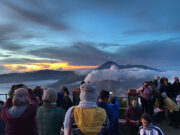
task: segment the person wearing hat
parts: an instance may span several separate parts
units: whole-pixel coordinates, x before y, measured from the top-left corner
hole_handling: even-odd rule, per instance
[[[144,113],[141,118],[141,121],[142,125],[139,129],[139,135],[164,135],[163,131],[158,127],[152,124],[152,120],[151,116],[147,113]]]
[[[38,106],[38,101],[36,97],[31,89],[27,89],[27,87],[23,86],[23,88],[20,88],[16,89],[13,95],[13,98],[8,98],[4,106],[3,107],[1,115],[2,118],[5,122],[7,126],[6,131],[6,135],[37,135],[37,130],[35,120],[36,113]]]
[[[170,118],[170,122],[169,126],[172,126],[177,129],[179,127],[178,116],[179,107],[178,106],[173,100],[169,98],[165,92],[163,93],[162,94],[163,100],[165,105],[166,105],[169,112],[170,112],[170,116],[171,120]]]
[[[85,135],[104,135],[106,132],[107,127],[108,129],[109,123],[106,114],[105,110],[98,107],[97,106],[96,102],[97,100],[97,91],[94,85],[93,85],[89,83],[85,83],[80,86],[80,101],[78,106],[74,106],[68,109],[68,110],[65,117],[64,126],[61,131],[61,135]]]
[[[39,107],[37,111],[37,115],[38,131],[39,135],[58,135],[60,132],[61,127],[63,123],[65,115],[65,113],[64,109],[61,108],[56,106],[57,94],[56,90],[51,88],[49,88],[45,90],[42,97],[43,103],[43,105]]]

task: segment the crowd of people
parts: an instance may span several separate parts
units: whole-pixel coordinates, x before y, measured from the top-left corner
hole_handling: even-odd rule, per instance
[[[22,84],[18,85],[13,85],[9,93],[9,97],[3,106],[0,106],[1,117],[0,120],[0,135],[71,135],[117,135],[122,134],[119,129],[119,112],[120,104],[118,99],[113,92],[111,93],[106,90],[102,90],[98,93],[94,85],[89,82],[83,82],[79,85],[81,86],[73,91],[72,90],[73,100],[69,97],[69,92],[67,87],[62,87],[61,91],[57,92],[57,90],[52,88],[48,88],[44,90],[38,85],[33,91]],[[131,104],[126,110],[125,114],[126,124],[130,129],[130,135],[164,135],[163,131],[158,127],[153,125],[154,107],[157,100],[159,102],[158,106],[163,109],[167,108],[169,112],[171,120],[169,125],[178,128],[179,119],[178,121],[180,102],[180,84],[179,79],[175,76],[175,82],[172,84],[164,77],[160,79],[156,75],[155,80],[143,83],[143,86],[137,90],[141,100],[141,105],[139,105],[137,99],[132,99]]]

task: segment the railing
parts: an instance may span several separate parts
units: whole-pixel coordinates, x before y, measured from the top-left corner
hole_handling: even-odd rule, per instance
[[[5,96],[5,97],[7,101],[8,94],[0,94],[0,96]]]

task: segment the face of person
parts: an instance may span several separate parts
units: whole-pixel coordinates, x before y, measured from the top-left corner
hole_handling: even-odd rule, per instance
[[[132,100],[131,105],[132,103],[132,107],[136,108],[138,105],[136,100]]]
[[[149,85],[145,82],[144,81],[144,86],[147,87]]]
[[[149,124],[146,120],[142,118],[141,121],[142,125],[145,127],[147,127]]]
[[[175,82],[178,83],[179,83],[179,81],[176,77],[175,79]]]

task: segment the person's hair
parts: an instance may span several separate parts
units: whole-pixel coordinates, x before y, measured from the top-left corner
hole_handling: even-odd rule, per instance
[[[164,83],[164,78],[161,78],[160,81],[161,84]]]
[[[68,90],[68,88],[64,86],[62,86],[61,92],[64,92],[69,93]]]
[[[64,92],[67,93],[65,94],[69,95],[69,91],[68,90]]]
[[[82,81],[80,85],[84,84],[85,82],[86,81]]]
[[[110,100],[111,103],[114,104],[116,103],[116,98],[115,97],[111,97]]]
[[[57,98],[57,93],[55,89],[49,88],[45,90],[42,97],[43,102],[47,103],[51,103],[56,102]]]
[[[149,124],[152,123],[152,119],[150,115],[147,113],[145,113],[141,116],[141,120],[142,119],[146,120]]]
[[[145,82],[146,83],[148,84],[147,80],[146,82],[145,80],[143,83],[143,86]]]
[[[109,91],[103,90],[101,90],[99,94],[99,97],[98,98],[103,100],[109,98]]]

